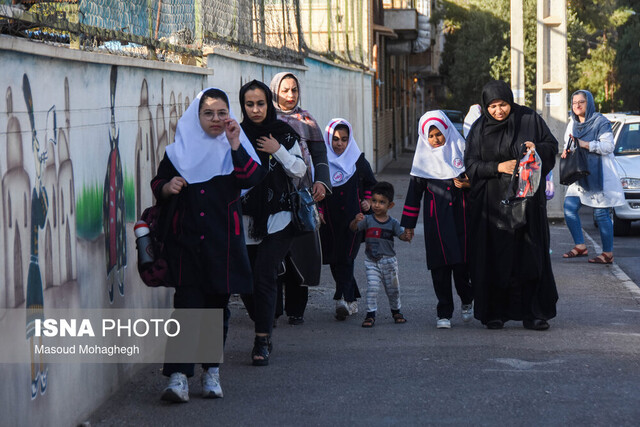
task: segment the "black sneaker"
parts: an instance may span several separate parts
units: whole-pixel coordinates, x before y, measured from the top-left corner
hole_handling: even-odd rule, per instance
[[[292,325],[300,325],[304,323],[304,318],[301,316],[289,316],[288,321],[289,324]]]

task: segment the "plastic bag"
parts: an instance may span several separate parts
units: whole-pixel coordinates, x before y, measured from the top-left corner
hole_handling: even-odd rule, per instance
[[[541,167],[542,163],[540,158],[536,151],[528,150],[520,161],[518,171],[519,175],[518,186],[516,196],[522,198],[532,196],[537,190],[539,186],[541,178]]]

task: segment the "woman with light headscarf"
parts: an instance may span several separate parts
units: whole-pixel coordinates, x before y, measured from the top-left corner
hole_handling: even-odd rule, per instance
[[[588,166],[590,174],[569,186],[565,195],[564,208],[565,220],[575,244],[574,248],[562,256],[566,259],[588,255],[578,212],[581,206],[585,205],[594,208],[593,215],[598,227],[602,243],[602,253],[588,261],[592,264],[611,264],[613,260],[613,226],[610,214],[610,207],[623,205],[625,201],[622,186],[614,164],[613,151],[615,146],[611,124],[602,114],[596,112],[592,94],[586,90],[578,90],[571,96],[572,104],[571,118],[565,133],[565,146],[561,157],[566,157],[566,148],[571,138],[576,138],[579,146],[588,151]]]
[[[312,188],[313,199],[319,202],[331,193],[327,152],[320,128],[310,113],[300,107],[300,86],[297,77],[289,72],[281,72],[274,76],[270,85],[278,118],[291,126],[300,136],[299,144],[307,169],[305,177],[293,181],[297,188]],[[284,310],[288,316],[289,324],[298,325],[304,323],[304,314],[308,300],[308,286],[318,286],[320,279],[322,257],[318,232],[311,232],[296,237],[292,244],[291,250],[285,261],[285,272],[279,278],[279,290],[277,316],[282,315],[282,298],[283,286],[285,299]]]
[[[465,174],[464,157],[465,142],[446,115],[440,110],[426,112],[420,120],[418,129],[419,137],[410,174],[411,178],[402,215],[401,224],[412,237],[418,220],[421,201],[424,195],[423,216],[427,263],[427,267],[431,272],[434,289],[438,300],[436,328],[450,328],[454,305],[451,282],[453,276],[456,290],[462,302],[462,319],[466,322],[472,320],[473,314],[472,307],[473,297],[467,265],[468,247],[468,235],[466,226],[468,221],[468,208],[467,193],[470,186],[469,181]]]
[[[226,338],[230,313],[228,307],[230,294],[252,291],[252,276],[244,238],[240,198],[241,190],[257,185],[266,174],[254,149],[232,114],[226,93],[218,89],[210,88],[199,93],[177,123],[175,142],[167,146],[165,155],[151,184],[151,188],[159,204],[176,207],[174,212],[163,213],[171,215],[171,226],[165,241],[166,257],[172,280],[175,285],[174,309],[198,308],[218,308],[224,310],[224,337]],[[194,363],[164,363],[163,374],[171,377],[161,399],[176,402],[185,402],[189,400],[188,380],[194,373]],[[217,363],[203,363],[202,384],[203,397],[210,398],[223,397]],[[198,342],[193,342],[194,350]]]

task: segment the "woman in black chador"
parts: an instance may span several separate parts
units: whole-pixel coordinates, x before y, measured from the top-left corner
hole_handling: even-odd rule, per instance
[[[522,320],[525,328],[539,330],[549,329],[548,320],[556,316],[557,292],[549,255],[549,233],[544,186],[538,188],[526,213],[526,226],[515,230],[502,230],[497,228],[496,222],[499,217],[499,207],[518,162],[526,149],[535,150],[541,158],[542,164],[541,176],[546,176],[553,167],[558,149],[558,143],[541,117],[532,110],[514,103],[512,92],[505,82],[493,80],[484,86],[482,96],[482,116],[473,124],[466,142],[465,159],[466,172],[471,181],[470,252],[469,265],[472,285],[474,289],[475,317],[490,329],[502,329],[506,320]]]

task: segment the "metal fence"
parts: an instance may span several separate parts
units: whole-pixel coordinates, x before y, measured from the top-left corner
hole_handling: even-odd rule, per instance
[[[202,57],[203,48],[218,47],[285,62],[301,62],[308,51],[344,62],[364,67],[369,66],[369,0],[73,0],[69,1],[17,0],[0,0],[0,33],[65,44],[78,49],[107,51],[116,54],[129,55],[175,62],[193,62]]]

